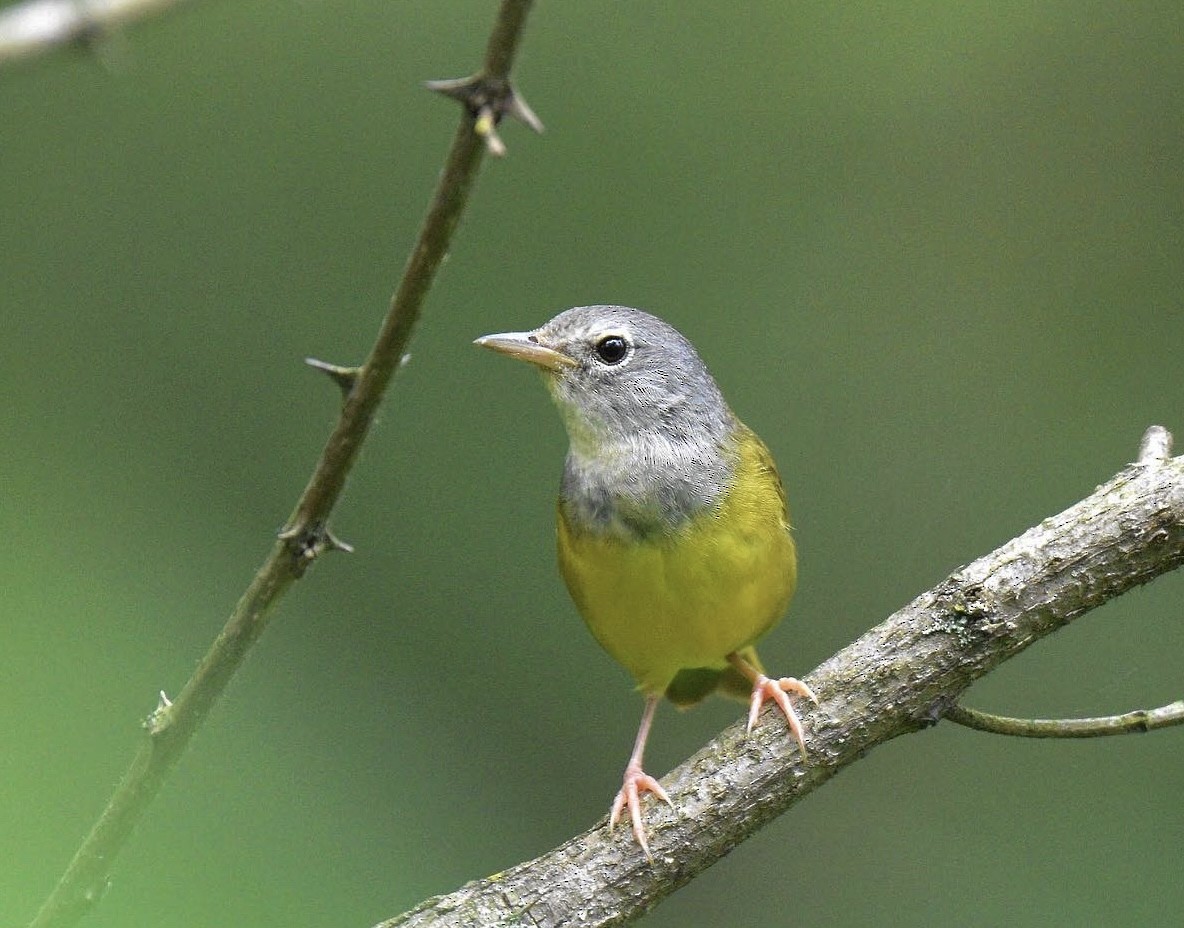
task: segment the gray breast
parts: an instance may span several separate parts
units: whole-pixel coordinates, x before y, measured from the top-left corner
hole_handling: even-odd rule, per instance
[[[580,456],[573,450],[568,454],[561,484],[560,498],[569,521],[582,530],[633,539],[674,532],[699,513],[716,508],[730,484],[735,454],[730,446],[712,437],[683,436],[672,442],[668,436],[637,436],[601,449],[595,459]]]

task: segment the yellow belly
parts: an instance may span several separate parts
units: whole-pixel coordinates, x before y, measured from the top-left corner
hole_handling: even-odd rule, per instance
[[[781,484],[766,447],[746,428],[740,437],[735,481],[716,508],[702,513],[676,531],[637,541],[585,530],[570,521],[561,502],[559,510],[558,547],[561,572],[583,618],[601,645],[633,675],[643,692],[662,693],[680,669],[725,667],[727,654],[752,644],[781,619],[796,584],[796,558]]]

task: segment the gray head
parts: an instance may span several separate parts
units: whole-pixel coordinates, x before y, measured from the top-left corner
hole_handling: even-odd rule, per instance
[[[599,305],[567,309],[534,331],[486,336],[476,343],[535,364],[544,372],[545,380],[564,417],[574,451],[596,457],[601,447],[653,435],[675,442],[692,438],[719,441],[729,434],[734,420],[713,378],[691,344],[675,328],[649,313],[628,307]]]
[[[570,308],[534,331],[491,335],[477,340],[477,344],[532,363],[539,368],[563,416],[571,444],[561,485],[560,500],[570,521],[595,530],[632,538],[673,530],[700,511],[714,507],[731,482],[734,466],[734,441],[739,426],[694,348],[678,331],[653,315],[632,308],[602,305]]]

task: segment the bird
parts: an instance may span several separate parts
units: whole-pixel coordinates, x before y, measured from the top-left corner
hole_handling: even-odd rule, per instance
[[[627,811],[635,840],[647,858],[652,859],[640,801],[647,792],[671,806],[671,799],[659,781],[644,771],[644,752],[656,710],[663,697],[684,709],[716,691],[749,701],[747,729],[750,734],[765,701],[774,701],[805,759],[804,728],[788,694],[819,701],[809,685],[793,677],[769,678],[752,645],[782,619],[797,585],[797,560],[785,492],[771,453],[761,439],[732,412],[713,377],[690,342],[672,325],[640,309],[611,304],[568,308],[535,330],[484,335],[475,344],[537,367],[562,416],[569,441],[557,506],[557,547],[560,572],[577,609],[597,642],[631,674],[646,701],[634,744],[608,818],[610,830]]]

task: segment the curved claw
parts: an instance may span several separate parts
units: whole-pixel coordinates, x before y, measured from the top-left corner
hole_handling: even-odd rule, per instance
[[[630,765],[625,772],[622,786],[615,798],[612,806],[609,823],[610,830],[617,824],[624,809],[628,808],[633,835],[647,859],[651,858],[646,832],[641,816],[640,794],[647,791],[652,793],[669,806],[673,806],[669,796],[657,780],[643,771],[639,766]]]
[[[786,677],[774,680],[760,674],[754,681],[746,732],[751,733],[765,699],[772,699],[785,717],[789,727],[799,746],[803,759],[807,756],[803,730],[800,720],[787,695],[791,692],[809,699],[817,706],[818,702],[817,697],[808,685],[796,678]]]

